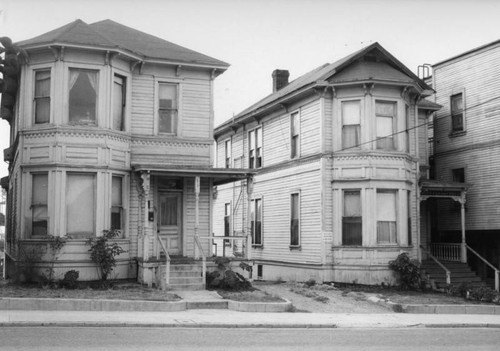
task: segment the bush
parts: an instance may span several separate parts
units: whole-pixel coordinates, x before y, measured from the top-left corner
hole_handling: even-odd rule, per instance
[[[75,270],[71,270],[66,272],[62,281],[61,282],[61,286],[68,289],[75,289],[79,286],[77,281],[79,277],[79,272]]]
[[[457,286],[451,286],[449,290],[449,294],[456,296],[460,296],[466,299],[482,302],[491,302],[496,304],[500,304],[500,294],[493,289],[486,287],[475,287],[469,283],[462,283]]]
[[[403,252],[394,260],[389,262],[389,267],[393,270],[399,274],[400,281],[400,285],[402,289],[418,290],[422,288],[422,280],[420,267],[420,263],[416,260],[411,260],[407,252]]]
[[[206,277],[206,283],[207,287],[213,289],[217,289],[237,291],[250,289],[252,287],[250,282],[247,280],[240,274],[231,270],[229,266],[230,262],[229,258],[222,257],[218,257],[213,260],[217,264],[218,270],[208,273]]]
[[[97,238],[89,238],[86,244],[91,246],[89,250],[91,259],[98,266],[100,274],[101,281],[103,284],[116,266],[116,259],[115,257],[126,251],[116,243],[110,243],[109,240],[119,236],[119,231],[113,230],[104,230],[102,236]]]

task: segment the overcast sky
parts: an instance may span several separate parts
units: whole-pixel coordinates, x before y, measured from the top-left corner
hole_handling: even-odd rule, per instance
[[[230,68],[215,80],[215,121],[218,125],[271,92],[271,73],[275,68],[288,69],[292,80],[324,63],[332,62],[374,42],[378,42],[416,74],[418,64],[432,64],[481,45],[500,39],[500,1],[495,0],[230,0],[0,0],[0,36],[9,36],[15,42],[39,35],[78,19],[88,23],[109,19],[230,63]],[[0,151],[8,147],[8,125],[3,119],[0,123]],[[0,177],[7,175],[7,167],[0,152]]]

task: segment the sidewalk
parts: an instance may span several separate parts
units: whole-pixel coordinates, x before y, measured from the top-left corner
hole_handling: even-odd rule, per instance
[[[230,328],[416,328],[420,327],[435,328],[475,327],[486,328],[500,328],[500,315],[459,315],[437,314],[345,314],[317,313],[274,313],[240,312],[225,310],[214,310],[200,309],[174,312],[101,312],[79,311],[0,311],[0,327],[19,326],[49,326],[82,327],[104,326],[113,327],[163,327]]]

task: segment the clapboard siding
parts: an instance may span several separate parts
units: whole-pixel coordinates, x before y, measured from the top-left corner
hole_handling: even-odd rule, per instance
[[[182,103],[182,135],[186,137],[209,138],[212,132],[210,122],[210,117],[211,95],[209,81],[193,80],[185,80],[182,84],[182,95],[181,99]]]
[[[154,130],[153,126],[154,120],[154,109],[155,103],[154,101],[155,97],[154,80],[152,76],[134,75],[132,81],[132,106],[131,129],[132,134],[138,134],[153,135]]]
[[[321,138],[321,118],[320,114],[321,112],[320,108],[321,100],[318,99],[302,107],[301,106],[300,119],[300,156],[306,156],[320,152]]]
[[[500,70],[497,65],[500,60],[500,44],[496,44],[434,67],[434,83],[436,91],[436,102],[444,107],[437,112],[434,130],[436,170],[438,178],[445,181],[452,181],[452,169],[465,168],[465,181],[470,185],[466,195],[467,200],[465,216],[466,230],[483,230],[500,229],[500,199],[498,195],[500,188],[500,164],[497,159],[500,152],[500,99],[498,93],[500,89]],[[465,132],[458,135],[451,135],[450,96],[457,93],[464,93],[465,121]],[[449,202],[441,201],[439,208],[439,224],[441,230],[460,230],[460,215],[459,206]]]

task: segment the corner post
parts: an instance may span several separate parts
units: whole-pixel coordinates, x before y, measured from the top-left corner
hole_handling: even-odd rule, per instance
[[[198,240],[199,219],[199,206],[200,184],[200,177],[196,175],[194,184],[195,200],[195,217],[194,236],[194,240]],[[200,255],[199,248],[195,241],[194,246],[194,255],[196,259],[198,259]]]
[[[252,222],[251,215],[251,204],[253,189],[253,183],[254,181],[252,176],[248,178],[247,179],[247,250],[246,254],[247,260],[251,260],[252,237],[251,228],[251,220]]]

